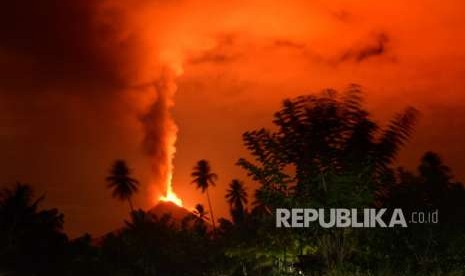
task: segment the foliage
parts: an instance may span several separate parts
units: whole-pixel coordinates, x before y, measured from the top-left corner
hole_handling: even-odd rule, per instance
[[[246,189],[245,188],[244,183],[236,179],[233,179],[230,184],[225,197],[230,206],[231,217],[236,224],[243,221],[247,211],[245,206],[248,202]]]
[[[212,225],[215,230],[216,226],[212,208],[211,204],[211,200],[209,194],[209,187],[215,186],[215,181],[217,180],[218,176],[214,173],[211,170],[210,164],[205,160],[199,160],[194,168],[191,174],[192,178],[193,178],[192,183],[195,183],[198,189],[200,189],[202,193],[206,193],[210,211]]]
[[[258,199],[271,208],[288,205],[285,198],[292,198],[291,201],[314,206],[325,206],[346,205],[354,200],[358,202],[357,206],[371,204],[375,191],[381,191],[384,173],[388,170],[401,146],[405,144],[412,131],[418,113],[414,108],[409,108],[394,117],[385,129],[380,128],[363,108],[360,86],[351,85],[341,97],[333,90],[325,90],[320,97],[312,95],[284,101],[282,109],[275,114],[273,123],[278,127],[275,131],[263,129],[246,132],[243,137],[245,145],[255,160],[251,161],[242,158],[238,161],[239,165],[246,169],[250,176],[261,184]],[[350,195],[344,198],[339,197],[346,194],[351,191]]]
[[[110,171],[110,175],[106,179],[108,188],[113,189],[112,193],[113,197],[123,201],[128,201],[131,211],[134,211],[133,205],[131,199],[132,195],[138,191],[139,182],[135,179],[130,176],[131,172],[124,160],[116,160],[113,165]]]
[[[57,209],[50,209],[40,210],[39,206],[45,197],[34,198],[32,189],[29,185],[18,183],[12,188],[4,188],[0,193],[0,271],[15,271],[19,273],[29,274],[46,275],[53,273],[65,264],[65,256],[66,250],[65,245],[67,240],[66,235],[62,232],[63,224],[63,215]],[[57,263],[57,266],[50,266],[50,263]]]

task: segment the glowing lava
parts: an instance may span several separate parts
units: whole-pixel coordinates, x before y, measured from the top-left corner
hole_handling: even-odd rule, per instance
[[[159,198],[160,201],[168,202],[172,202],[177,205],[181,207],[183,207],[183,203],[181,199],[173,192],[172,187],[171,179],[168,181],[170,181],[167,185],[166,195]]]
[[[167,128],[166,147],[167,151],[166,158],[167,158],[166,163],[166,190],[165,195],[160,197],[159,200],[166,202],[171,202],[183,208],[183,202],[176,194],[173,189],[172,181],[174,168],[173,161],[176,151],[176,147],[175,145],[177,137],[177,127],[171,117],[167,124]]]
[[[183,203],[181,199],[173,192],[171,191],[172,192],[167,192],[167,195],[165,196],[160,197],[160,201],[168,202],[172,202],[181,207],[183,207]]]

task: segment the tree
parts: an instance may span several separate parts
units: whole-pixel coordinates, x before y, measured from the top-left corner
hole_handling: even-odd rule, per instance
[[[207,214],[208,214],[205,210],[204,206],[200,204],[198,204],[195,206],[195,210],[193,211],[193,215],[194,215],[196,219],[203,221],[209,220],[208,219]]]
[[[131,172],[124,160],[116,160],[113,165],[110,171],[110,175],[106,179],[108,188],[112,189],[112,193],[113,197],[123,201],[128,201],[130,208],[131,212],[135,211],[134,210],[131,198],[133,194],[138,191],[139,182],[135,179],[131,177]]]
[[[361,87],[352,84],[344,93],[340,94],[330,89],[324,91],[319,95],[306,95],[284,101],[282,107],[274,116],[274,129],[260,129],[243,133],[244,144],[253,159],[240,158],[238,163],[259,186],[255,194],[255,208],[252,213],[262,215],[262,222],[269,221],[275,208],[320,208],[325,207],[366,208],[370,206],[377,206],[392,183],[392,165],[401,147],[405,145],[413,131],[418,113],[414,108],[409,107],[389,121],[385,128],[381,128],[364,108]],[[293,235],[284,235],[292,240],[282,244],[283,234],[263,231],[270,236],[270,240],[265,246],[274,245],[279,249],[282,245],[284,263],[288,261],[287,254],[300,251],[307,245],[322,249],[322,244],[315,244],[315,240],[325,240],[324,244],[328,245],[326,253],[318,252],[328,257],[327,263],[340,264],[350,255],[345,254],[352,249],[349,243],[340,243],[341,236],[346,240],[357,240],[362,231],[349,232],[339,229],[328,229],[310,228],[292,231]]]
[[[193,170],[191,174],[193,178],[192,183],[196,184],[198,189],[200,189],[202,193],[206,193],[209,206],[212,224],[214,230],[216,229],[214,217],[209,194],[209,186],[215,186],[215,182],[219,176],[212,172],[208,161],[204,160],[199,160]]]
[[[44,197],[35,198],[32,188],[26,184],[18,183],[12,188],[5,188],[0,191],[0,273],[10,270],[16,272],[20,275],[59,275],[64,274],[62,270],[64,265],[65,249],[67,238],[63,231],[63,215],[56,209],[39,210],[39,205],[43,201]],[[50,266],[50,262],[57,265]]]
[[[465,252],[463,233],[465,229],[465,190],[464,185],[454,179],[451,168],[444,164],[439,155],[433,152],[426,152],[422,157],[416,172],[411,172],[403,168],[398,169],[395,180],[396,184],[391,186],[383,203],[383,207],[391,209],[401,208],[406,218],[414,218],[413,214],[436,214],[437,223],[415,224],[410,223],[406,231],[379,233],[374,240],[373,247],[378,246],[395,262],[410,261],[410,266],[417,265],[420,270],[432,269],[431,267],[445,265],[451,267],[458,267],[462,265],[462,261],[459,256],[463,256]],[[404,256],[415,256],[413,260]]]
[[[243,183],[237,179],[233,179],[230,184],[225,197],[230,205],[230,209],[232,218],[235,223],[242,222],[245,214],[245,207],[243,206],[247,204],[247,193]]]
[[[339,188],[360,196],[359,202],[367,204],[373,201],[373,195],[383,192],[385,181],[383,180],[399,150],[407,141],[413,130],[417,116],[417,111],[410,107],[393,118],[385,129],[381,129],[370,117],[368,112],[363,108],[362,92],[359,86],[353,84],[341,96],[335,90],[325,90],[318,96],[310,95],[284,101],[282,109],[275,114],[273,121],[277,128],[275,131],[264,129],[246,132],[243,136],[244,144],[255,160],[251,161],[241,158],[237,164],[247,170],[250,176],[261,184],[259,191],[260,199],[274,206],[285,206],[291,203],[286,198],[294,198],[296,202],[306,204],[327,205],[331,199],[342,194]]]

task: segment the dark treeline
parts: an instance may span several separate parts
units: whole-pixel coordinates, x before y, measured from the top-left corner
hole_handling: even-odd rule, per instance
[[[454,180],[452,173],[435,152],[425,152],[415,172],[395,167],[395,158],[413,132],[418,112],[411,107],[398,114],[383,128],[374,121],[363,107],[360,87],[353,85],[340,94],[332,90],[323,91],[319,96],[304,96],[284,101],[282,108],[274,115],[274,130],[260,129],[243,134],[244,143],[250,154],[250,159],[240,158],[238,163],[259,186],[254,193],[246,188],[242,180],[232,179],[224,197],[230,206],[231,218],[215,220],[207,191],[214,187],[217,177],[207,160],[198,161],[192,173],[193,182],[208,198],[208,210],[200,204],[181,220],[172,217],[134,209],[131,199],[139,184],[131,175],[129,168],[122,160],[116,161],[106,182],[115,198],[129,202],[131,216],[120,229],[97,239],[86,235],[70,241],[63,231],[64,216],[56,209],[45,210],[40,208],[43,197],[35,198],[29,185],[19,184],[1,191],[0,199],[0,275],[161,275],[165,276],[188,275],[363,275],[465,275],[465,190],[462,184]],[[402,208],[407,219],[415,211],[439,212],[439,224],[411,224],[406,228],[321,228],[316,222],[307,228],[275,228],[275,208]]]

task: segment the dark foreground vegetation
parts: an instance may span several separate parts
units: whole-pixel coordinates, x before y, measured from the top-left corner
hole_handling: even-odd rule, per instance
[[[130,198],[139,185],[123,161],[116,162],[107,181],[115,197],[129,202],[131,210],[130,218],[122,229],[97,239],[86,235],[71,241],[62,231],[63,215],[56,209],[45,210],[40,208],[41,198],[35,198],[29,186],[21,184],[3,190],[0,197],[0,275],[161,275],[165,276],[188,275],[254,275],[465,275],[465,191],[463,185],[455,181],[450,170],[435,153],[428,152],[421,158],[416,172],[394,167],[394,159],[412,133],[418,113],[411,107],[397,115],[383,128],[374,122],[362,106],[362,95],[357,86],[352,86],[341,94],[328,90],[317,96],[305,96],[285,101],[280,111],[274,115],[274,130],[262,129],[245,133],[243,137],[251,158],[238,160],[238,165],[244,168],[259,188],[249,197],[242,181],[232,180],[225,196],[230,205],[231,219],[215,220],[210,205],[207,211],[202,205],[197,205],[196,211],[179,221],[167,215],[157,215],[141,210],[133,210]],[[337,208],[402,208],[407,217],[411,211],[439,211],[439,224],[411,224],[406,228],[334,228],[324,229],[315,224],[308,228],[290,229],[275,227],[275,208]],[[201,159],[195,167],[192,177],[199,190],[208,196],[208,190],[213,187],[216,177],[207,161]]]

